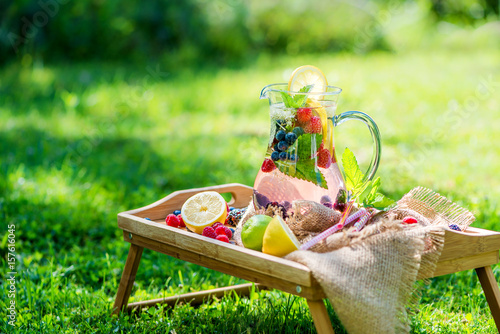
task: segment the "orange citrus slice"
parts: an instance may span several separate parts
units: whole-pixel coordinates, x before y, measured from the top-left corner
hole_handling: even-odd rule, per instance
[[[297,92],[305,86],[309,85],[313,85],[312,89],[308,92],[325,92],[328,84],[325,76],[322,71],[318,68],[314,66],[310,65],[304,65],[294,70],[292,74],[288,83],[288,90],[293,92]]]
[[[189,198],[183,205],[181,209],[181,213],[185,224],[190,230],[199,234],[202,234],[204,228],[212,225],[217,222],[224,224],[227,216],[227,212],[226,203],[223,197],[218,193],[214,191],[205,191],[197,194]]]

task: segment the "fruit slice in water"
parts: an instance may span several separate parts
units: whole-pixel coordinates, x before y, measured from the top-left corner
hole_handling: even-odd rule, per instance
[[[300,244],[296,237],[281,217],[277,215],[270,221],[268,226],[264,234],[262,252],[272,255],[282,257],[294,251],[299,249]]]
[[[266,215],[255,215],[248,219],[242,227],[241,235],[241,239],[244,246],[253,250],[262,251],[263,241],[263,237],[268,225],[272,218]]]
[[[181,209],[181,213],[185,224],[190,230],[199,234],[202,234],[204,228],[212,225],[217,222],[224,224],[227,214],[226,203],[224,199],[219,193],[212,191],[199,193],[189,198],[183,205]]]
[[[309,91],[310,93],[317,92],[325,92],[328,84],[325,76],[322,71],[318,68],[314,66],[308,65],[304,65],[294,70],[292,74],[288,83],[288,90],[293,92],[297,92],[305,86],[309,85],[313,85],[312,89]],[[313,95],[310,97],[314,98]]]

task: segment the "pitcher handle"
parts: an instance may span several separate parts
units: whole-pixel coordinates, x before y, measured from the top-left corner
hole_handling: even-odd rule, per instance
[[[380,133],[378,127],[371,117],[363,112],[355,111],[348,111],[335,116],[333,120],[333,125],[337,126],[345,122],[345,121],[354,119],[359,120],[366,124],[370,132],[375,145],[374,146],[373,155],[367,172],[365,175],[365,181],[371,180],[375,175],[379,165],[380,158],[381,152]]]

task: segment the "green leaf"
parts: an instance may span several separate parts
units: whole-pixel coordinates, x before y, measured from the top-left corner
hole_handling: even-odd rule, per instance
[[[395,203],[395,201],[391,199],[380,193],[376,193],[374,198],[372,202],[368,205],[366,206],[371,206],[377,209],[382,210],[386,209],[386,208]]]
[[[360,169],[355,156],[347,147],[342,156],[342,161],[344,172],[344,176],[346,183],[346,187],[348,191],[353,191],[353,193],[357,193],[363,186],[363,180],[364,176]]]
[[[280,92],[281,95],[286,108],[298,108],[300,107],[296,102],[288,93],[284,92]]]
[[[297,107],[297,108],[302,107],[304,106],[307,100],[308,95],[304,94],[296,94],[293,98]],[[302,87],[299,91],[299,93],[309,93],[310,89],[311,90],[314,85],[309,85]]]
[[[364,203],[370,203],[374,200],[379,187],[381,182],[379,177],[376,178],[376,179],[370,182],[367,186],[367,187],[360,197],[360,200]]]
[[[313,152],[317,152],[322,141],[322,135],[318,134],[304,134],[299,136],[296,142],[296,145],[289,149],[290,153],[295,148],[298,159],[296,163],[285,162],[277,161],[276,164],[279,170],[283,173],[290,176],[313,183],[325,189],[328,189],[326,180],[320,170],[316,168],[315,159],[312,155]],[[310,149],[315,146],[314,150]]]

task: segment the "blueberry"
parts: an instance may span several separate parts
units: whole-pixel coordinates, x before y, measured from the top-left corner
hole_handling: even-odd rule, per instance
[[[288,157],[288,153],[286,152],[281,152],[279,155],[280,160],[285,161],[286,161]]]
[[[143,219],[150,221],[151,221],[151,219],[147,217],[146,217]]]
[[[283,141],[285,139],[286,133],[284,130],[279,130],[276,134],[276,139],[280,141]]]
[[[289,156],[289,160],[293,161],[297,161],[297,156],[296,154],[292,154],[290,155]]]
[[[279,153],[280,150],[278,146],[278,144],[279,143],[275,144],[273,148],[274,148],[274,151],[278,151]]]
[[[181,210],[176,210],[172,213],[177,216],[177,215],[181,214]]]
[[[291,133],[287,133],[285,137],[285,141],[290,145],[291,145],[296,141],[298,136],[293,132],[289,132]]]
[[[286,151],[288,149],[288,145],[286,141],[283,140],[281,141],[277,144],[278,149],[281,151]]]
[[[454,224],[450,224],[449,227],[450,229],[458,231],[461,231],[460,227],[458,225]]]
[[[271,159],[274,161],[280,160],[279,159],[280,152],[278,151],[273,151],[271,155]]]
[[[296,127],[291,131],[297,135],[297,137],[302,136],[300,135],[304,134],[304,129],[301,127]]]
[[[229,211],[231,211],[235,210],[235,208],[231,206],[230,208],[229,206]]]

